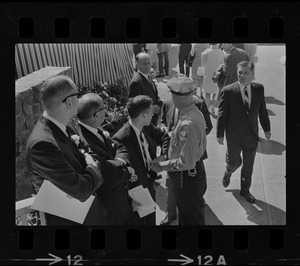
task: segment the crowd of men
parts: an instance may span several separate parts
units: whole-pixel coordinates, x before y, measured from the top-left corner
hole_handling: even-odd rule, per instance
[[[148,191],[151,198],[155,201],[154,180],[161,178],[160,172],[167,171],[168,203],[168,213],[161,225],[167,225],[178,216],[179,225],[205,225],[204,208],[205,204],[204,195],[207,188],[205,168],[203,162],[207,157],[206,148],[206,137],[213,127],[204,99],[196,95],[197,85],[195,81],[184,75],[176,75],[168,80],[167,85],[170,90],[172,101],[165,102],[159,98],[157,88],[151,77],[151,63],[149,55],[143,51],[136,55],[136,71],[129,86],[127,108],[130,120],[115,134],[110,137],[101,127],[105,117],[106,106],[98,94],[92,93],[82,95],[73,81],[67,76],[55,76],[45,81],[40,89],[45,108],[44,112],[34,128],[27,142],[26,149],[27,166],[31,174],[34,191],[37,195],[44,180],[48,180],[65,193],[82,202],[87,200],[93,194],[95,198],[84,220],[84,225],[156,225],[155,210],[141,216],[142,203],[129,195],[131,191],[141,186]],[[232,76],[231,83],[223,87],[220,94],[217,128],[217,142],[223,146],[225,135],[227,146],[226,161],[227,165],[222,181],[224,187],[228,186],[233,172],[242,164],[240,193],[250,204],[256,201],[250,192],[251,180],[255,155],[259,140],[258,133],[258,117],[268,140],[271,138],[270,123],[264,99],[264,85],[253,82],[254,66],[247,58],[234,61],[227,58],[233,53],[243,54],[242,50],[234,47],[233,44],[222,44],[228,55],[225,60],[235,63],[231,66],[224,61],[225,75],[236,76],[236,81]],[[74,221],[46,213],[47,225],[75,225]],[[81,145],[86,149],[79,149],[79,144],[74,142],[74,135],[79,137]],[[77,115],[78,121],[75,125],[70,123],[70,119]]]

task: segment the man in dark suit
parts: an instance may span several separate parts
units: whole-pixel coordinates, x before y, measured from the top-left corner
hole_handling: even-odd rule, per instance
[[[179,113],[172,100],[170,100],[165,102],[163,107],[163,111],[161,128],[163,128],[169,133],[175,129],[179,117]],[[167,202],[167,213],[166,217],[162,220],[161,225],[169,225],[171,221],[176,220],[177,216],[176,207],[176,202],[173,189],[172,183],[169,176],[167,174],[166,185],[168,191]],[[194,103],[199,110],[203,114],[206,125],[206,136],[210,133],[213,127],[211,121],[209,112],[206,105],[205,100],[197,95],[196,96],[196,90],[193,98]],[[202,159],[203,160],[207,159],[207,153],[205,149]]]
[[[151,75],[149,74],[151,67],[149,54],[142,52],[144,53],[139,53],[136,57],[137,61],[137,65],[138,71],[134,73],[133,77],[129,86],[128,98],[134,97],[138,95],[147,95],[152,99],[153,103],[154,111],[153,109],[154,114],[152,118],[152,124],[157,125],[159,117],[161,112],[161,108],[163,103],[163,100],[159,98],[157,88],[155,84],[152,80]]]
[[[128,187],[129,173],[126,166],[130,167],[129,164],[129,156],[126,148],[121,144],[104,135],[103,131],[100,127],[104,120],[106,107],[103,102],[102,98],[97,93],[87,93],[79,101],[79,106],[77,116],[79,120],[79,129],[92,150],[99,156],[101,167],[101,172],[104,179],[104,183],[97,192],[102,203],[107,212],[107,217],[108,225],[124,225],[128,214],[131,210],[128,193]]]
[[[189,77],[190,69],[191,68],[186,65],[185,68],[185,72],[184,69],[184,64],[187,64],[188,56],[191,50],[191,43],[182,43],[184,44],[180,44],[179,49],[179,69],[180,73],[184,74],[188,77]]]
[[[223,43],[223,48],[226,53],[223,60],[224,61],[223,66],[223,74],[226,78],[227,76],[226,82],[222,85],[226,86],[235,82],[238,80],[237,73],[237,64],[242,61],[249,61],[249,58],[245,51],[241,49],[237,48],[231,43]]]
[[[232,173],[242,164],[242,160],[240,154],[242,151],[243,157],[243,164],[241,172],[241,189],[240,193],[244,198],[251,203],[255,203],[255,199],[250,193],[251,179],[255,157],[259,139],[258,134],[258,116],[267,140],[271,138],[270,126],[270,122],[264,98],[264,88],[262,84],[252,82],[254,73],[254,65],[248,61],[242,61],[237,66],[237,71],[238,81],[228,86],[224,87],[221,93],[218,117],[217,122],[217,140],[219,144],[223,145],[224,141],[224,132],[226,132],[227,147],[226,160],[227,165],[223,180],[223,186],[228,187]]]
[[[148,189],[154,201],[155,201],[155,191],[153,185],[154,180],[157,179],[157,173],[150,170],[150,163],[156,158],[157,146],[161,146],[161,156],[158,158],[167,158],[167,155],[169,143],[169,139],[168,134],[159,128],[152,125],[151,122],[154,107],[151,98],[145,95],[140,95],[133,98],[130,98],[127,104],[128,111],[130,119],[113,137],[113,139],[120,143],[123,143],[129,153],[131,165],[139,179],[135,183],[129,184],[129,188],[131,189],[140,185]],[[141,219],[136,211],[134,211],[128,221],[128,225],[156,225],[155,217],[155,213],[150,214],[142,218]]]
[[[98,168],[98,163],[87,153],[82,154],[72,140],[70,134],[70,129],[67,125],[71,117],[77,114],[79,93],[77,87],[71,79],[65,76],[55,76],[45,81],[41,88],[41,93],[45,108],[45,111],[37,123],[28,139],[26,147],[26,157],[28,169],[31,175],[33,184],[34,192],[38,193],[40,187],[45,179],[48,180],[61,190],[72,197],[85,202],[99,187],[103,181],[102,176]],[[84,225],[106,225],[107,222],[105,217],[106,213],[98,197],[96,196],[84,222]],[[47,225],[77,225],[77,223],[52,215],[46,213]]]

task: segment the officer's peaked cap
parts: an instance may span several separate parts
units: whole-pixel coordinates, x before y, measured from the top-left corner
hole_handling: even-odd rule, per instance
[[[188,95],[193,93],[197,88],[196,82],[189,78],[184,75],[178,75],[180,76],[175,76],[168,80],[167,85],[171,92],[171,93],[176,95],[183,96]]]

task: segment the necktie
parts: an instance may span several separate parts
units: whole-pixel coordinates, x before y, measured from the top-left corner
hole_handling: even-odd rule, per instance
[[[146,148],[143,136],[141,135],[143,134],[141,130],[140,137],[140,139],[142,150],[143,157],[146,169],[148,170],[148,166],[147,157]]]
[[[179,114],[179,113],[178,109],[174,106],[174,110],[173,125],[174,130],[175,129],[178,122]]]
[[[102,134],[103,134],[101,130],[99,129],[97,129],[97,132],[99,136],[98,136],[101,141],[105,144],[104,138],[103,138]]]
[[[247,87],[244,88],[245,101],[245,105],[247,109],[248,111],[249,109],[250,104],[249,101],[249,97],[247,89]]]

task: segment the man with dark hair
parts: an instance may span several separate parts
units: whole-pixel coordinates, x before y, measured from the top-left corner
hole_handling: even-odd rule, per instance
[[[149,54],[143,52],[136,55],[137,63],[137,67],[138,71],[134,73],[133,77],[130,83],[129,88],[128,98],[134,97],[138,95],[147,95],[152,99],[153,103],[153,110],[154,114],[151,122],[155,125],[161,121],[158,121],[162,106],[163,100],[159,98],[157,88],[151,77],[150,72],[151,67]]]
[[[205,170],[202,158],[206,147],[206,124],[202,114],[195,105],[193,99],[193,93],[197,88],[196,82],[184,76],[175,76],[168,81],[167,85],[171,91],[174,104],[179,111],[179,119],[175,128],[172,132],[168,154],[169,159],[162,161],[154,161],[151,165],[151,169],[156,172],[167,171],[173,185],[173,187],[179,214],[179,225],[205,225],[204,208],[205,201],[203,197],[207,187]]]
[[[105,182],[98,190],[97,193],[107,212],[107,217],[108,225],[121,225],[125,224],[128,214],[131,210],[128,194],[128,189],[129,171],[126,166],[132,171],[129,164],[129,156],[126,148],[121,144],[113,140],[105,135],[100,127],[104,120],[106,107],[103,102],[102,98],[97,93],[87,93],[79,101],[79,106],[77,116],[79,120],[79,130],[91,148],[99,157],[101,165],[103,178]]]
[[[161,146],[161,156],[158,157],[161,158],[167,157],[167,153],[169,144],[169,138],[167,133],[151,124],[151,120],[153,115],[153,103],[150,97],[145,95],[141,95],[128,99],[127,107],[130,119],[113,137],[113,139],[122,144],[127,148],[130,158],[130,163],[135,172],[138,177],[137,181],[129,185],[129,190],[140,185],[148,189],[154,201],[155,201],[155,191],[153,185],[154,180],[157,179],[157,174],[150,170],[150,163],[156,158],[157,146]],[[140,218],[138,214],[135,210],[128,220],[127,225],[156,225],[155,213],[152,213],[142,218]]]
[[[264,88],[262,84],[252,82],[254,74],[254,65],[248,61],[243,61],[237,64],[237,73],[238,81],[228,86],[224,87],[221,93],[217,123],[217,140],[219,144],[224,145],[224,133],[226,132],[227,147],[226,158],[226,170],[222,181],[225,188],[230,184],[230,177],[242,163],[241,176],[241,188],[240,195],[246,198],[247,202],[254,203],[256,199],[250,194],[250,190],[254,161],[259,140],[258,131],[258,117],[265,134],[266,139],[269,140],[271,136],[270,122],[264,98]],[[243,157],[243,163],[240,155],[242,151]]]
[[[38,192],[44,180],[48,180],[61,190],[72,197],[85,202],[99,187],[103,181],[98,161],[95,161],[90,154],[80,152],[71,138],[71,129],[67,125],[70,119],[77,114],[78,104],[78,98],[81,94],[72,80],[65,76],[55,76],[45,81],[41,88],[42,97],[45,107],[45,111],[37,123],[28,139],[26,147],[26,154],[27,166],[32,178],[34,193]],[[99,199],[96,196],[83,224],[85,225],[106,225],[105,211]],[[51,215],[46,213],[47,225],[76,225],[76,223],[57,216]]]

